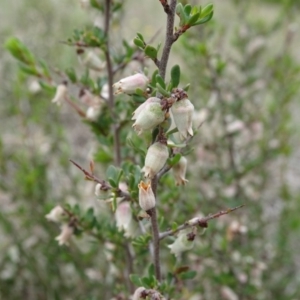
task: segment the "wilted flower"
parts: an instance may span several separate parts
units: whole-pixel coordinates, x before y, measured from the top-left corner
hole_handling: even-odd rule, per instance
[[[59,107],[62,104],[67,93],[67,85],[63,83],[57,86],[56,92],[54,98],[52,99],[52,103],[56,103]]]
[[[100,57],[93,52],[94,51],[89,51],[87,52],[82,49],[77,50],[77,52],[79,56],[79,59],[82,64],[88,68],[91,69],[95,71],[101,71],[105,68],[106,64],[107,63],[103,61],[99,58]]]
[[[139,203],[141,208],[146,212],[154,207],[155,207],[155,197],[151,187],[151,183],[150,182],[146,183],[142,181],[141,181],[139,185],[138,184],[139,192]]]
[[[150,178],[151,179],[162,169],[166,162],[169,156],[168,148],[165,144],[158,142],[156,142],[150,146],[147,152],[145,160],[145,164],[142,170],[144,173],[146,178]]]
[[[140,287],[136,289],[133,295],[132,300],[138,300],[145,299],[143,298],[145,297],[141,298],[143,295],[144,291],[145,291],[147,290],[143,287]]]
[[[185,178],[187,166],[187,159],[183,156],[182,155],[178,163],[173,166],[173,170],[175,179],[176,181],[176,185],[184,185],[189,181],[185,179]]]
[[[52,221],[57,223],[63,221],[63,220],[66,215],[65,211],[64,210],[61,206],[57,205],[59,206],[55,206],[50,212],[50,213],[45,216],[48,221]]]
[[[133,118],[131,119],[136,119],[136,120],[132,127],[136,130],[139,136],[142,132],[149,130],[151,130],[164,121],[165,117],[165,114],[161,107],[160,103],[157,102],[156,103],[154,99],[152,103],[151,101],[147,102],[147,101],[141,105],[142,107],[137,108],[137,109],[133,114]]]
[[[170,252],[173,253],[178,259],[178,256],[183,252],[192,249],[194,245],[194,240],[189,240],[188,235],[188,231],[186,230],[182,230],[178,235],[178,236],[172,245],[168,245],[168,248],[170,248]]]
[[[55,238],[55,240],[57,240],[59,245],[61,246],[63,245],[67,245],[68,247],[72,234],[73,236],[74,231],[74,227],[69,225],[70,224],[65,224],[61,227],[61,231],[60,235]]]
[[[135,223],[133,219],[130,204],[128,201],[122,201],[117,207],[115,214],[116,221],[119,232],[120,231],[124,230],[125,232],[124,236],[127,237],[134,237],[137,230],[136,229]]]
[[[121,79],[121,80],[113,85],[113,86],[116,90],[115,94],[125,93],[126,94],[131,94],[135,93],[136,89],[140,89],[144,91],[147,87],[149,80],[144,74],[138,73],[137,74]]]
[[[193,118],[194,106],[190,101],[189,99],[185,98],[174,103],[171,108],[171,111],[173,115],[174,121],[179,132],[179,133],[181,140],[185,139],[189,136],[193,136],[192,122]]]

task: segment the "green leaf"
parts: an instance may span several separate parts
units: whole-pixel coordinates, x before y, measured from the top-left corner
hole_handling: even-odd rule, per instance
[[[168,92],[163,88],[161,86],[158,82],[156,85],[158,92],[162,94],[162,95],[166,97],[170,97],[170,93]]]
[[[187,23],[187,25],[193,26],[197,21],[200,15],[199,11],[198,13],[197,13],[190,17]]]
[[[179,153],[178,153],[172,157],[167,160],[169,161],[167,161],[170,166],[172,166],[176,165],[179,161],[182,155]]]
[[[65,72],[72,83],[78,82],[77,81],[77,77],[74,69],[72,67],[67,69],[66,68]]]
[[[190,17],[186,15],[184,11],[183,5],[180,3],[178,3],[176,7],[176,14],[179,16],[180,20],[179,26],[184,26],[188,20],[188,17]]]
[[[153,72],[151,80],[151,84],[154,88],[156,85],[157,81],[156,76],[158,75],[158,71],[160,70],[157,69]]]
[[[189,16],[191,12],[192,8],[193,7],[189,4],[186,4],[184,7],[184,12],[186,16]]]
[[[117,188],[118,187],[117,183],[114,179],[110,177],[109,179],[108,177],[108,181],[113,188]]]
[[[172,88],[177,87],[178,87],[178,86],[180,82],[180,69],[179,65],[176,65],[172,67],[171,72],[171,82]]]
[[[21,71],[29,75],[39,76],[40,75],[38,71],[39,70],[36,70],[35,66],[33,66],[27,65],[23,63],[19,63],[19,67]]]
[[[133,41],[136,46],[142,49],[146,48],[145,47],[145,44],[142,40],[138,38],[134,38],[134,40]]]
[[[156,76],[156,82],[164,89],[166,89],[166,85],[162,77],[158,74]]]
[[[197,273],[196,271],[187,271],[189,272],[181,273],[179,276],[180,278],[184,280],[191,279],[196,278],[194,277],[198,274]]]
[[[146,287],[144,288],[149,288],[149,289],[153,287],[152,285],[152,281],[151,278],[145,277],[144,276],[141,280],[142,286]]]
[[[150,264],[149,268],[148,269],[148,276],[151,277],[155,275],[155,271],[154,264]]]
[[[204,18],[203,18],[199,20],[195,23],[194,24],[194,25],[198,25],[203,24],[209,21],[210,21],[213,16],[213,12],[212,11],[209,15]]]
[[[213,12],[213,4],[209,4],[205,6],[202,10],[201,14],[201,18],[203,18],[207,16]]]
[[[141,33],[137,33],[138,38],[144,42],[145,43],[143,35]]]
[[[153,46],[149,45],[147,45],[144,50],[145,54],[152,59],[156,59],[157,57],[157,51]]]
[[[98,2],[100,1],[94,0],[90,0],[90,3],[92,7],[97,9],[103,11],[103,5]]]
[[[183,90],[187,92],[189,90],[190,84],[189,82],[183,89]]]
[[[35,66],[35,60],[33,55],[25,45],[18,39],[14,37],[11,37],[13,38],[9,38],[5,43],[4,46],[11,54],[13,56],[20,61],[27,65]]]
[[[135,274],[130,274],[129,277],[131,281],[134,285],[138,287],[142,285],[141,283],[141,279],[139,275]]]

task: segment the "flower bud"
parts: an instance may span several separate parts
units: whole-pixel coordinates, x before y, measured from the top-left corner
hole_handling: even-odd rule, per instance
[[[59,107],[62,104],[67,93],[67,88],[66,84],[62,83],[57,86],[56,92],[54,98],[52,99],[52,103],[56,103]]]
[[[171,111],[173,115],[174,121],[179,132],[179,133],[181,140],[185,139],[189,136],[193,136],[192,122],[193,118],[194,106],[190,101],[190,100],[186,98],[178,101],[173,104],[171,108]]]
[[[187,159],[183,156],[182,155],[179,161],[176,165],[173,166],[173,170],[176,183],[176,185],[184,185],[189,181],[185,179],[185,178],[187,166]]]
[[[56,223],[62,222],[63,221],[65,216],[66,216],[66,213],[62,207],[58,205],[59,206],[56,206],[50,211],[51,212],[44,217],[49,221],[52,221]]]
[[[178,259],[178,256],[183,252],[192,249],[194,245],[194,240],[189,240],[188,237],[188,230],[182,230],[178,235],[178,236],[172,245],[168,245],[168,248],[170,248],[170,252],[173,253]]]
[[[120,231],[124,230],[125,232],[124,236],[127,237],[135,237],[137,232],[136,228],[135,223],[132,217],[132,213],[130,205],[131,204],[127,201],[123,201],[118,205],[115,213],[115,217],[118,229]]]
[[[81,50],[76,52],[78,53],[80,62],[88,68],[93,70],[96,71],[101,71],[105,68],[106,64],[106,62],[102,61],[93,51],[89,51],[86,53],[85,51]]]
[[[144,173],[146,178],[150,178],[151,179],[162,169],[166,162],[169,156],[168,148],[166,145],[159,142],[156,142],[150,146],[147,152],[145,160],[145,164],[142,170]]]
[[[140,206],[143,210],[147,212],[148,211],[154,207],[155,207],[155,197],[151,187],[151,183],[150,182],[146,183],[142,181],[141,181],[139,185],[138,184],[139,192],[139,202]]]
[[[147,87],[149,80],[144,74],[138,73],[137,74],[121,79],[121,80],[113,85],[113,86],[116,90],[115,94],[125,93],[126,94],[131,94],[135,93],[136,89],[140,89],[144,91]]]
[[[133,118],[136,118],[136,120],[132,127],[133,127],[138,134],[139,135],[143,132],[149,130],[151,130],[164,121],[165,117],[165,114],[161,107],[160,103],[155,102],[147,102],[146,100],[146,102],[142,104],[142,108],[138,108],[134,113]]]
[[[61,231],[60,235],[55,238],[55,240],[57,240],[59,245],[61,246],[63,245],[67,245],[68,247],[72,234],[73,236],[74,231],[74,227],[71,226],[67,224],[65,224],[61,227]]]

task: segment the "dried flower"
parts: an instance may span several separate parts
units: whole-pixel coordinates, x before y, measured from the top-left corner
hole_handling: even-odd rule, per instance
[[[56,92],[54,98],[52,99],[52,103],[56,103],[59,107],[62,104],[67,93],[67,85],[63,83],[57,86]]]
[[[190,100],[186,98],[181,100],[174,103],[171,108],[171,111],[173,115],[174,121],[179,132],[180,138],[182,140],[186,139],[189,136],[193,136],[192,122],[193,118],[194,106],[190,101]]]
[[[175,179],[176,181],[176,185],[184,185],[189,181],[185,179],[185,178],[187,166],[187,159],[183,156],[182,155],[178,163],[173,166],[173,170]]]
[[[139,192],[139,203],[141,208],[146,212],[154,207],[155,207],[155,197],[151,187],[151,183],[150,182],[146,183],[142,181],[141,181],[139,185],[138,184]]]
[[[146,90],[149,80],[144,74],[138,73],[137,74],[121,79],[121,80],[113,85],[113,86],[116,90],[115,94],[125,93],[126,94],[131,94],[135,93],[136,89]]]
[[[58,236],[54,239],[57,240],[59,245],[61,246],[64,245],[69,245],[69,242],[74,232],[74,227],[69,225],[70,224],[64,224],[61,228],[61,232],[59,236]]]
[[[76,52],[78,53],[80,62],[88,68],[93,70],[96,71],[102,71],[106,66],[106,62],[102,61],[93,51],[88,51],[87,53],[83,50],[81,49]]]
[[[63,221],[65,216],[66,216],[66,213],[62,207],[58,205],[59,206],[55,206],[50,212],[50,213],[45,216],[48,221],[52,221],[58,223]]]
[[[178,236],[172,245],[168,245],[168,248],[170,248],[170,252],[173,253],[178,259],[178,256],[183,252],[192,249],[194,245],[194,240],[189,240],[188,235],[189,234],[188,230],[182,230],[178,235]]]
[[[126,201],[122,201],[117,207],[115,214],[116,221],[119,232],[120,231],[124,230],[125,232],[124,236],[127,237],[135,237],[137,230],[137,228],[133,219],[131,210],[130,203]]]
[[[147,152],[145,160],[145,164],[142,170],[144,173],[146,178],[150,178],[151,179],[162,169],[166,162],[169,156],[168,148],[166,145],[159,142],[156,142],[150,146]]]
[[[138,134],[139,135],[143,132],[145,131],[154,129],[156,126],[163,122],[165,118],[165,114],[161,107],[160,103],[154,101],[152,102],[147,102],[147,101],[141,105],[142,107],[137,109],[133,114],[133,119],[137,119],[136,120],[132,127],[133,127]]]

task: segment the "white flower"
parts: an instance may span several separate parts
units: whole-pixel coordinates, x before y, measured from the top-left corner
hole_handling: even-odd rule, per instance
[[[146,183],[142,181],[141,181],[139,185],[138,184],[139,192],[139,203],[141,208],[146,212],[154,207],[155,207],[155,197],[151,187],[151,183],[150,182]]]
[[[183,156],[182,155],[178,163],[175,165],[173,167],[174,176],[176,181],[176,185],[184,185],[189,181],[185,179],[185,178],[187,166],[187,159]]]
[[[106,66],[106,62],[102,61],[93,51],[88,51],[87,54],[84,50],[80,49],[80,51],[78,50],[79,59],[82,64],[88,68],[93,70],[96,71],[102,71]]]
[[[125,232],[124,236],[127,237],[135,237],[137,230],[137,228],[133,219],[130,204],[128,201],[122,201],[117,207],[115,214],[116,221],[119,232],[120,231],[124,230]]]
[[[106,84],[104,84],[101,90],[101,94],[100,92],[101,97],[105,99],[109,99],[109,86],[106,82]]]
[[[179,132],[179,133],[181,140],[185,140],[188,136],[193,136],[192,122],[193,118],[194,106],[190,101],[190,100],[186,98],[178,101],[173,104],[171,108],[171,111],[173,115],[174,121]]]
[[[110,190],[105,188],[99,183],[95,186],[95,195],[101,198],[101,199],[105,199],[109,198],[109,197],[111,194]]]
[[[52,103],[55,103],[59,106],[63,103],[64,99],[64,98],[67,94],[67,88],[66,84],[59,84],[57,87],[55,95],[53,99],[52,98]]]
[[[142,170],[144,173],[146,178],[150,178],[151,179],[162,169],[166,162],[169,156],[168,148],[166,145],[159,142],[156,142],[150,146],[147,152],[145,160],[145,164]]]
[[[145,131],[151,130],[153,129],[158,125],[162,123],[165,119],[165,112],[163,111],[161,106],[159,102],[154,97],[149,99],[134,111],[132,119],[136,120],[132,127],[134,128],[134,129],[138,134],[139,135]]]
[[[65,224],[61,227],[61,231],[60,235],[55,238],[55,240],[57,240],[59,245],[61,246],[64,245],[69,245],[69,242],[74,232],[74,227],[71,226],[67,224]]]
[[[59,206],[56,206],[50,211],[51,212],[44,217],[49,221],[52,221],[58,223],[62,221],[66,215],[65,211],[64,210],[61,206],[57,205]]]
[[[112,86],[116,89],[115,94],[125,93],[126,94],[131,94],[135,93],[136,89],[146,90],[149,80],[144,74],[138,73],[137,74],[121,79],[121,80]]]
[[[132,298],[132,300],[138,300],[145,299],[140,297],[143,296],[143,292],[147,290],[143,287],[140,287],[136,289]]]
[[[101,111],[101,107],[100,106],[96,106],[94,107],[89,107],[86,112],[86,118],[92,121],[96,121],[97,120],[99,116]]]
[[[188,238],[187,234],[190,233],[186,230],[182,230],[178,235],[178,236],[172,245],[168,245],[168,248],[170,248],[170,252],[173,253],[178,259],[178,256],[183,252],[192,249],[194,245],[194,240],[190,241]]]

